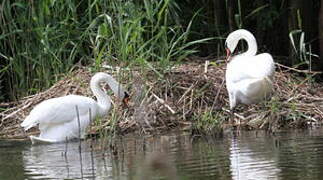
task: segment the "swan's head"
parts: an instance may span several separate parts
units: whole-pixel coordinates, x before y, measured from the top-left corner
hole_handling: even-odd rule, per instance
[[[101,72],[97,72],[92,78],[91,83],[91,87],[95,86],[95,84],[106,83],[107,83],[106,88],[111,88],[111,89],[117,98],[121,99],[123,103],[127,105],[130,97],[123,87],[110,75],[106,73]]]
[[[123,104],[127,107],[128,107],[130,97],[128,93],[125,91],[124,96],[122,100]]]
[[[111,87],[110,86],[108,82],[105,86],[105,89],[112,89],[112,90],[117,97],[119,99],[120,99],[125,107],[128,107],[129,102],[130,98],[130,96],[127,92],[127,91],[123,89],[123,88],[119,83],[119,86],[117,90],[115,90]]]
[[[225,61],[228,62],[230,60],[232,52],[227,46],[227,43],[225,46],[226,53],[226,57]]]
[[[239,38],[238,34],[234,33],[237,31],[234,32],[229,34],[229,35],[226,40],[225,44],[226,54],[226,61],[230,61],[228,60],[230,59],[232,54],[236,48],[239,41],[239,39],[237,38]]]

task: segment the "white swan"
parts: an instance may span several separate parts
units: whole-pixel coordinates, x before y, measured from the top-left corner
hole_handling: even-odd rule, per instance
[[[107,114],[111,106],[111,99],[100,87],[100,82],[107,82],[116,96],[124,100],[125,100],[129,97],[121,85],[111,76],[102,72],[98,72],[92,78],[90,84],[91,90],[98,100],[96,101],[88,97],[73,95],[49,99],[42,102],[35,107],[21,124],[21,125],[26,131],[39,123],[40,137],[30,136],[32,143],[41,142],[53,143],[60,142],[70,139],[78,138],[79,137],[84,138],[86,133],[86,129],[90,123],[90,108],[91,110],[91,117],[92,121],[96,117],[101,117]],[[80,124],[79,124],[77,116],[76,105],[78,108]],[[78,135],[80,130],[80,136]]]
[[[267,53],[264,53],[256,55],[257,51],[257,45],[255,37],[248,31],[243,29],[239,29],[229,34],[226,40],[227,61],[231,61],[227,64],[226,75],[226,84],[229,97],[230,109],[233,110],[236,105],[240,103],[245,104],[251,104],[256,103],[270,96],[273,90],[273,86],[272,82],[275,69],[274,61],[271,55]],[[248,50],[241,54],[231,57],[231,54],[235,49],[240,39],[245,39],[248,45]]]

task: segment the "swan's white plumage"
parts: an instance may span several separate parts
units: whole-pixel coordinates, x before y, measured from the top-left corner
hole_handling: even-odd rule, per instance
[[[26,118],[21,125],[23,127],[27,130],[34,126],[39,125],[40,134],[39,137],[32,136],[30,137],[33,143],[37,141],[42,142],[59,142],[79,137],[79,128],[76,107],[78,108],[80,123],[80,137],[83,138],[86,134],[86,129],[90,123],[90,120],[98,116],[102,116],[106,115],[111,105],[111,99],[100,89],[99,82],[107,82],[116,95],[120,98],[124,98],[125,92],[123,88],[109,75],[105,73],[97,73],[91,80],[91,88],[98,101],[92,99],[87,97],[75,95],[69,95],[67,96],[49,99],[42,102],[35,107]],[[91,118],[89,113],[91,110]]]
[[[257,46],[256,41],[254,37],[250,32],[246,30],[241,29],[230,33],[226,41],[226,45],[229,51],[232,52],[234,51],[240,39],[246,40],[248,44],[248,51],[242,54],[232,57],[230,61],[227,65],[226,76],[226,83],[229,96],[230,108],[233,109],[238,103],[249,104],[256,103],[262,100],[267,97],[269,97],[272,92],[272,84],[273,76],[275,71],[275,67],[273,59],[271,55],[267,53],[256,55],[257,50]]]

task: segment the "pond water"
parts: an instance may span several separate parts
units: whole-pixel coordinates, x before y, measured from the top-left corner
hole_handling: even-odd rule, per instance
[[[79,147],[79,142],[70,142],[66,144],[36,145],[31,145],[30,142],[0,141],[0,180],[23,179],[105,179],[122,180],[130,179],[135,180],[148,179],[181,179],[185,180],[216,179],[323,179],[323,128],[298,131],[289,131],[271,134],[261,131],[244,131],[221,138],[205,137],[194,137],[187,135],[172,134],[148,137],[124,137],[119,139],[115,146],[108,146],[106,141],[83,141]]]

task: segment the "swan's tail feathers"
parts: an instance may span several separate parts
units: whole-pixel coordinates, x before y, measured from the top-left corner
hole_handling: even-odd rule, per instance
[[[38,119],[30,117],[31,116],[27,116],[27,117],[21,124],[21,125],[25,130],[26,131],[31,128],[37,125],[38,123]]]

